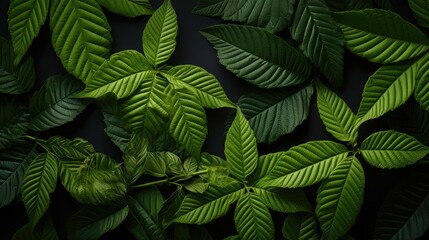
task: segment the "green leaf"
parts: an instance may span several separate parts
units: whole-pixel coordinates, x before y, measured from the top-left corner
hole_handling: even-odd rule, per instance
[[[170,110],[170,101],[167,96],[166,92],[168,89],[168,81],[162,78],[156,76],[150,81],[142,81],[139,88],[135,94],[119,102],[120,115],[120,119],[128,129],[137,130],[141,130],[148,140],[155,140],[166,127]]]
[[[422,54],[429,48],[429,41],[425,34],[412,24],[406,21],[399,15],[390,11],[379,9],[366,9],[358,11],[350,11],[334,14],[335,19],[339,24],[343,32],[347,48],[356,55],[363,57],[373,62],[386,64],[387,63],[394,63],[413,58]]]
[[[321,181],[329,176],[332,171],[342,160],[346,158],[348,154],[348,150],[344,145],[328,141],[312,141],[293,147],[286,152],[275,156],[278,158],[265,178],[263,178],[255,185],[259,187],[270,187],[292,188],[303,187],[311,185]]]
[[[429,88],[429,55],[424,55],[419,62],[419,67],[417,73],[415,77],[416,81],[416,88],[414,94],[415,98],[423,108],[427,111],[429,111],[429,92],[428,94]]]
[[[174,222],[193,224],[204,224],[209,222],[226,214],[229,210],[229,206],[240,198],[244,194],[244,190],[239,182],[235,182],[221,187],[211,184],[203,194],[191,193],[186,196],[175,215]]]
[[[332,11],[338,11],[357,10],[368,8],[373,8],[373,5],[371,0],[326,0],[326,3]]]
[[[285,28],[289,24],[292,17],[294,0],[270,0],[266,1],[250,0],[241,0],[237,1],[231,0],[199,0],[193,10],[193,13],[203,15],[214,17],[222,17],[222,19],[240,22],[250,25],[267,28],[266,29],[273,32],[279,32]]]
[[[344,100],[343,100],[331,90],[325,86],[320,82],[316,83],[317,89],[317,105],[320,116],[325,126],[327,131],[333,135],[337,140],[348,142],[356,146],[357,136],[357,131],[352,132],[354,125],[356,116],[355,115]]]
[[[41,27],[44,23],[48,14],[50,2],[49,0],[15,0],[11,2],[8,12],[8,26],[12,41],[15,54],[14,62],[17,66],[21,60],[28,50],[33,40],[39,33]]]
[[[200,194],[204,193],[207,189],[209,187],[210,183],[206,182],[201,179],[197,179],[192,182],[187,184],[184,186],[187,191],[194,193],[200,193]]]
[[[159,9],[158,8],[149,20],[144,30],[143,35],[143,48],[145,55],[150,63],[155,67],[157,67],[166,62],[174,51],[176,46],[176,39],[178,28],[177,16],[171,4],[170,0],[165,0]]]
[[[55,51],[67,71],[79,79],[85,82],[104,61],[109,56],[110,52],[112,38],[110,32],[110,27],[106,18],[96,0],[51,0],[50,19],[50,27],[52,31],[52,43]]]
[[[234,218],[237,230],[241,239],[274,239],[274,226],[272,218],[268,209],[264,204],[257,194],[249,192],[245,194],[238,200],[237,205],[235,211]]]
[[[163,228],[165,228],[171,225],[175,217],[175,215],[179,209],[185,197],[185,190],[182,188],[177,188],[165,201],[163,207],[160,212],[158,217],[162,220],[162,224]]]
[[[264,204],[264,205],[273,210],[279,212],[285,213],[308,212],[312,212],[312,207],[308,201],[306,197],[304,192],[300,189],[290,189],[268,190],[260,188],[253,188],[254,192],[258,195],[260,199]]]
[[[57,162],[54,155],[48,153],[46,154],[42,154],[36,157],[30,164],[24,176],[22,188],[22,199],[28,215],[31,228],[34,228],[46,211],[48,210],[50,202],[50,194],[55,190],[57,177],[58,173]]]
[[[429,177],[427,173],[413,172],[399,183],[390,193],[382,205],[378,215],[375,227],[374,239],[380,240],[381,239],[418,239],[423,236],[429,225],[429,219],[428,215],[429,211]]]
[[[20,191],[25,171],[32,160],[37,157],[36,145],[21,141],[17,142],[9,148],[5,149],[0,152],[0,208],[7,205],[14,200]]]
[[[364,171],[358,159],[354,157],[349,157],[339,163],[326,180],[324,180],[318,190],[317,199],[316,214],[319,220],[324,239],[338,239],[347,233],[354,223],[363,202],[363,198],[365,181]]]
[[[273,88],[299,84],[303,82],[310,76],[312,69],[310,62],[297,50],[289,45],[279,37],[262,29],[254,27],[228,24],[209,27],[201,30],[202,35],[212,44],[217,51],[221,64],[242,79],[257,86],[264,88]],[[267,51],[272,48],[274,51]]]
[[[19,138],[24,135],[28,127],[29,123],[29,115],[25,106],[20,103],[18,99],[12,96],[0,95],[0,102],[2,103],[0,106],[0,149],[3,149],[10,145],[11,142]]]
[[[13,235],[12,240],[41,240],[39,239],[48,240],[58,240],[59,238],[51,218],[49,214],[45,214],[40,220],[37,225],[33,229],[30,224],[27,224],[22,227]]]
[[[156,177],[163,177],[167,176],[167,167],[166,163],[172,160],[169,159],[175,159],[178,157],[177,156],[171,153],[167,152],[157,152],[153,153],[149,152],[146,160],[144,166],[145,173]]]
[[[300,48],[303,52],[320,70],[329,80],[332,85],[338,88],[342,85],[343,77],[343,55],[344,51],[343,46],[343,37],[339,28],[332,17],[328,7],[324,1],[318,0],[309,0],[305,1],[299,1],[295,11],[293,22],[290,30],[292,38],[300,43]]]
[[[72,77],[68,75],[57,75],[48,78],[40,89],[34,93],[30,100],[29,109],[31,116],[31,120],[30,129],[37,131],[42,131],[59,126],[71,121],[86,108],[90,101],[82,99],[75,99],[71,97],[82,89],[82,85]]]
[[[172,88],[170,89],[169,96],[172,96],[174,102],[172,107],[174,110],[171,114],[171,118],[169,127],[169,131],[172,137],[186,149],[190,153],[194,156],[198,157],[205,139],[207,135],[206,118],[205,112],[202,106],[198,104],[198,101],[191,91],[179,87],[173,84]]]
[[[282,233],[285,239],[290,240],[316,240],[320,239],[318,233],[317,221],[314,215],[310,213],[299,213],[295,214],[289,214],[285,221],[282,229]]]
[[[24,58],[22,62],[16,67],[13,62],[15,56],[10,42],[0,36],[0,93],[13,94],[21,94],[30,91],[33,86],[35,82],[35,72],[33,59],[29,57]]]
[[[111,12],[115,13],[122,16],[129,17],[136,17],[146,15],[151,15],[154,11],[151,5],[149,0],[97,0],[98,3],[102,6],[106,8]]]
[[[128,214],[129,210],[128,206],[119,208],[115,207],[99,207],[89,206],[83,208],[78,212],[71,217],[67,223],[66,228],[67,235],[68,239],[84,240],[97,239],[107,232],[114,229],[122,223]]]
[[[114,54],[100,66],[94,74],[86,82],[86,87],[83,91],[76,95],[76,97],[98,98],[108,93],[112,93],[116,95],[117,99],[128,97],[135,92],[143,81],[150,81],[154,78],[155,72],[145,57],[140,53],[134,50],[126,50]]]
[[[231,174],[235,177],[242,182],[246,182],[246,178],[254,171],[257,165],[258,161],[258,154],[256,142],[256,139],[251,128],[248,122],[243,115],[240,109],[238,107],[235,118],[229,130],[226,137],[225,148],[225,154],[228,164],[228,168]]]
[[[72,140],[70,140],[60,136],[55,136],[50,138],[46,141],[37,140],[37,143],[42,146],[45,150],[54,155],[60,160],[64,159],[68,159],[81,160],[85,159],[95,152],[94,148],[89,142],[85,140],[80,138],[76,138]]]
[[[256,182],[270,175],[272,170],[274,169],[278,161],[281,159],[285,152],[274,152],[276,153],[272,153],[265,155],[259,156],[257,166],[255,170],[252,175],[253,182]]]
[[[361,147],[361,152],[365,160],[372,165],[379,168],[401,168],[415,163],[429,153],[429,147],[422,144],[414,138],[404,133],[396,132],[392,130],[375,133],[371,135],[362,142]]]
[[[234,104],[229,100],[221,86],[216,77],[205,70],[203,68],[191,65],[181,65],[172,68],[168,71],[166,77],[171,81],[179,85],[182,85],[189,90],[193,92],[198,99],[200,103],[203,107],[213,108],[217,108],[226,107],[235,108]]]
[[[150,187],[152,188],[147,188],[128,198],[128,202],[130,210],[130,214],[129,216],[132,220],[128,222],[128,229],[133,228],[132,232],[137,230],[145,237],[142,239],[150,239],[157,240],[166,239],[163,233],[163,230],[159,224],[158,215],[163,205],[164,200],[160,192],[154,187]]]
[[[142,134],[134,132],[128,144],[125,149],[123,156],[124,162],[124,172],[125,176],[130,184],[134,183],[142,175],[144,171],[144,167],[148,153],[147,150],[148,143],[147,139],[143,138]]]
[[[421,60],[411,61],[390,65],[385,65],[379,68],[368,80],[364,88],[355,124],[356,130],[363,122],[380,117],[387,112],[397,108],[406,102],[413,92],[415,87],[415,79],[418,69],[418,65]]]
[[[291,132],[307,118],[309,111],[311,98],[313,94],[313,89],[312,85],[309,85],[295,92],[292,92],[288,89],[276,89],[275,91],[259,90],[244,95],[239,99],[237,103],[244,115],[248,120],[250,125],[254,131],[257,142],[271,143],[275,141],[280,137]]]
[[[418,24],[427,28],[429,27],[429,7],[426,0],[408,0],[408,3],[410,7],[414,14],[415,19],[417,20]]]

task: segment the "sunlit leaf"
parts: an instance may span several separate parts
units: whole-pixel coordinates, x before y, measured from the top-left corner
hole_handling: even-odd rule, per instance
[[[126,17],[135,17],[145,15],[151,15],[154,11],[151,5],[149,0],[97,0],[98,3],[112,12]]]

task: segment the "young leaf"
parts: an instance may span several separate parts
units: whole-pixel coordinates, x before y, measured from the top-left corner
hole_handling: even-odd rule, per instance
[[[414,14],[414,16],[418,23],[419,24],[424,27],[429,28],[429,7],[426,0],[408,0],[408,3],[410,7]]]
[[[165,0],[159,9],[157,9],[148,22],[144,30],[143,35],[143,48],[145,55],[150,63],[155,67],[157,67],[166,62],[174,51],[176,46],[176,39],[178,27],[177,17],[170,0]]]
[[[68,75],[57,75],[47,79],[41,89],[34,93],[30,100],[29,109],[31,116],[31,120],[30,129],[37,131],[42,131],[59,126],[71,121],[79,114],[83,111],[90,102],[89,100],[72,98],[73,95],[82,89],[82,85],[72,77]]]
[[[316,219],[314,215],[310,213],[298,213],[294,214],[289,214],[285,221],[282,229],[282,233],[285,239],[292,240],[316,240],[320,239],[318,233],[317,223]]]
[[[279,158],[272,167],[268,175],[260,180],[256,185],[260,187],[270,187],[292,188],[303,187],[311,185],[321,181],[329,176],[332,171],[340,162],[346,158],[348,154],[348,150],[344,145],[328,141],[312,141],[293,147],[286,152],[276,156]]]
[[[0,94],[0,102],[2,103],[0,106],[0,149],[4,149],[13,141],[24,135],[28,127],[29,123],[29,115],[25,106],[20,103],[17,98]]]
[[[32,161],[25,173],[22,188],[22,200],[26,209],[29,219],[29,223],[32,229],[36,226],[40,219],[45,213],[49,207],[50,202],[50,198],[49,194],[55,190],[58,172],[57,163],[54,155],[49,153],[45,154],[41,154]]]
[[[368,8],[373,8],[373,5],[371,0],[326,0],[326,3],[332,11],[338,11],[357,10]]]
[[[238,200],[237,205],[235,211],[234,217],[237,230],[241,239],[274,239],[274,226],[272,218],[268,209],[264,204],[257,194],[253,193],[246,193]]]
[[[375,133],[371,135],[362,142],[361,147],[361,152],[365,160],[372,165],[379,168],[401,168],[415,163],[429,153],[429,148],[421,143],[413,137],[406,134],[390,130]]]
[[[175,215],[174,222],[193,224],[204,224],[209,222],[226,214],[229,210],[229,206],[240,198],[244,194],[244,190],[239,182],[234,182],[221,187],[211,184],[203,194],[191,193],[186,196]]]
[[[413,58],[422,54],[429,48],[429,41],[425,34],[412,24],[406,21],[399,15],[390,11],[379,9],[365,9],[358,11],[350,11],[334,14],[335,19],[339,24],[343,32],[346,42],[347,48],[355,54],[377,63],[394,63]]]
[[[258,161],[258,154],[256,142],[252,129],[250,127],[249,122],[245,118],[239,108],[237,108],[236,116],[228,132],[226,137],[225,148],[225,154],[228,164],[228,168],[231,174],[235,177],[242,182],[246,182],[246,178],[254,171],[257,165]]]
[[[214,26],[201,30],[202,35],[212,44],[217,51],[221,63],[229,70],[246,81],[262,88],[273,88],[299,84],[303,82],[310,76],[312,69],[310,62],[297,50],[289,45],[281,38],[260,28],[230,24]],[[268,51],[268,49],[273,49],[273,51]],[[263,47],[264,46],[269,46],[269,48]]]
[[[180,87],[173,84],[172,88],[170,89],[169,96],[172,96],[174,102],[172,107],[175,111],[171,112],[171,117],[169,131],[173,138],[184,147],[190,153],[194,156],[198,157],[207,134],[206,117],[203,107],[197,103],[198,101],[194,94],[188,90]]]
[[[228,107],[233,108],[235,107],[233,103],[229,100],[221,86],[215,76],[209,73],[202,68],[196,66],[190,65],[181,65],[172,68],[168,71],[166,76],[169,80],[178,84],[183,84],[183,86],[193,92],[197,96],[200,103],[203,107],[214,108]]]
[[[13,0],[9,6],[8,15],[8,26],[15,54],[14,64],[18,65],[21,60],[26,53],[32,43],[33,39],[38,35],[41,27],[44,23],[48,14],[48,9],[50,4],[50,0]]]
[[[18,194],[20,192],[24,174],[30,162],[38,156],[36,149],[36,145],[27,143],[22,141],[16,143],[9,148],[1,151],[0,156],[0,208],[9,204]]]
[[[345,102],[338,96],[328,88],[320,82],[316,83],[317,89],[317,105],[320,116],[325,126],[327,131],[333,135],[338,140],[347,142],[351,143],[355,146],[357,139],[357,131],[353,132],[351,131],[354,126],[356,116]]]
[[[307,118],[309,112],[310,102],[313,92],[313,88],[311,84],[292,94],[289,90],[279,89],[272,91],[260,90],[244,95],[238,100],[237,104],[240,108],[247,119],[255,134],[255,136],[258,142],[271,143],[275,141],[280,137],[291,132]]]
[[[64,159],[68,159],[81,160],[85,159],[95,152],[94,148],[89,142],[85,140],[80,138],[76,138],[72,140],[70,140],[60,136],[56,136],[49,138],[46,142],[42,141],[38,141],[36,142],[46,150],[56,156],[60,160]]]
[[[429,176],[425,173],[414,172],[399,183],[391,192],[381,207],[375,227],[374,239],[418,239],[423,236],[429,225],[429,219],[428,215],[429,211]]]
[[[110,54],[110,46],[112,39],[110,32],[110,27],[106,18],[96,0],[51,0],[50,19],[50,27],[52,31],[52,43],[55,51],[67,71],[79,79],[85,82],[92,75],[94,70],[98,68]]]
[[[135,92],[143,81],[151,81],[154,77],[155,73],[146,58],[138,52],[134,50],[126,50],[114,54],[99,67],[92,77],[87,80],[85,89],[75,96],[77,97],[98,98],[108,93],[112,93],[116,95],[117,99],[128,97]]]
[[[253,188],[254,192],[258,195],[260,199],[264,204],[264,205],[273,210],[279,212],[285,213],[308,212],[312,212],[312,207],[306,198],[304,191],[301,189],[290,189],[268,190],[260,188]]]
[[[129,17],[136,17],[146,15],[151,15],[154,11],[151,5],[149,0],[113,0],[115,1],[109,0],[97,0],[98,3],[102,6],[106,8],[111,12],[115,13],[122,16]]]
[[[128,206],[119,208],[115,207],[100,207],[88,206],[83,208],[71,217],[67,223],[66,228],[67,235],[68,239],[73,240],[84,240],[97,239],[107,232],[114,229],[122,223],[128,214],[129,210]]]
[[[354,128],[357,129],[363,122],[380,117],[387,112],[395,109],[406,102],[414,90],[415,84],[415,79],[418,69],[419,60],[415,61],[411,61],[390,65],[385,65],[379,68],[368,80],[364,88]]]
[[[143,138],[142,134],[134,132],[128,144],[125,149],[123,156],[124,162],[124,171],[125,177],[130,184],[134,183],[142,175],[144,171],[144,167],[148,153],[147,149],[148,143],[147,139]]]
[[[128,201],[130,212],[129,218],[127,224],[128,229],[132,228],[139,231],[144,237],[143,239],[149,239],[160,240],[165,239],[163,232],[163,230],[159,224],[158,215],[163,205],[164,200],[160,192],[155,187],[151,187],[139,192],[133,196],[129,196]]]
[[[231,0],[199,0],[193,10],[193,13],[203,15],[215,17],[222,17],[222,19],[227,20],[236,21],[251,25],[265,28],[269,31],[276,32],[280,31],[289,24],[293,13],[293,8],[294,0],[270,0],[266,1],[250,0],[241,0],[237,1]]]
[[[352,227],[359,212],[363,199],[364,188],[365,180],[364,171],[358,159],[354,157],[350,157],[340,162],[327,179],[323,181],[318,191],[317,198],[316,214],[319,220],[324,239],[338,239],[342,236]]]
[[[303,52],[321,71],[329,80],[332,85],[339,88],[342,84],[343,78],[343,55],[344,51],[343,46],[343,37],[339,28],[336,24],[330,13],[329,9],[325,2],[320,0],[308,0],[304,1],[299,1],[295,11],[293,22],[290,30],[292,38],[300,43],[300,48]]]

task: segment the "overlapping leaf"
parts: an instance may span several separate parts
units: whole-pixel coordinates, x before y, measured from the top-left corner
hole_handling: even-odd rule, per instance
[[[292,240],[316,240],[320,239],[318,233],[317,223],[316,219],[314,215],[310,213],[298,213],[294,214],[289,214],[285,221],[282,229],[282,233],[285,239]]]
[[[95,207],[91,206],[89,207],[85,207],[71,217],[67,223],[66,227],[67,235],[68,239],[73,240],[84,240],[97,239],[107,232],[114,229],[122,223],[127,216],[129,211],[128,206],[120,208],[108,207]]]
[[[358,10],[368,8],[372,8],[373,6],[372,1],[370,0],[326,0],[326,2],[330,9],[334,11],[341,11],[354,10]]]
[[[312,208],[310,204],[307,200],[304,191],[301,189],[292,189],[294,190],[289,189],[269,190],[264,189],[260,188],[254,188],[255,193],[259,196],[260,200],[264,203],[264,205],[271,209],[275,211],[286,213],[305,212],[311,212]]]
[[[12,41],[15,54],[14,64],[18,65],[21,60],[26,53],[32,43],[33,39],[38,35],[41,27],[44,23],[47,16],[50,3],[50,0],[15,0],[10,3],[8,14],[8,26]]]
[[[207,223],[226,214],[228,211],[231,204],[236,201],[244,194],[244,190],[239,182],[235,182],[221,187],[214,185],[210,185],[204,194],[194,193],[188,194],[184,199],[180,207],[175,215],[175,222],[191,224],[202,224]]]
[[[0,102],[2,103],[0,106],[0,149],[6,148],[11,142],[15,140],[24,135],[28,127],[29,123],[29,115],[25,106],[21,104],[17,98],[13,97],[9,97],[0,94]]]
[[[225,148],[225,154],[228,164],[228,168],[231,174],[240,181],[245,182],[247,177],[254,171],[257,166],[258,160],[258,154],[256,142],[256,139],[251,128],[250,127],[249,123],[245,118],[239,108],[237,108],[236,116],[228,132],[226,137]]]
[[[29,224],[27,224],[22,227],[17,231],[15,233],[12,238],[12,240],[20,240],[24,239],[29,240],[37,240],[41,239],[52,240],[58,240],[59,238],[58,236],[52,220],[49,214],[45,214],[34,228]]]
[[[124,151],[123,160],[124,158],[124,172],[128,182],[133,183],[139,178],[144,171],[144,167],[148,153],[147,151],[148,141],[144,138],[143,138],[142,134],[136,133],[132,135],[132,136]]]
[[[117,14],[128,17],[135,17],[145,15],[151,15],[154,11],[149,1],[150,0],[113,0],[115,1],[109,0],[97,0],[98,3],[102,6],[106,8],[110,11]]]
[[[413,164],[429,153],[429,147],[422,144],[414,138],[404,133],[396,132],[392,130],[375,133],[371,135],[361,143],[361,152],[366,161],[375,167],[384,168],[401,168],[411,164]]]
[[[77,99],[73,98],[74,94],[82,90],[82,85],[75,79],[67,75],[62,76],[58,75],[48,78],[40,90],[34,93],[30,101],[29,109],[31,116],[31,120],[30,129],[37,131],[42,131],[59,126],[71,121],[86,108],[90,101],[82,99]]]
[[[36,140],[38,144],[42,146],[44,149],[53,154],[59,159],[65,159],[82,160],[87,158],[95,152],[94,148],[89,142],[85,140],[80,138],[76,138],[72,140],[70,140],[60,136],[55,136],[50,138],[46,141],[40,140]]]
[[[155,67],[157,67],[166,62],[174,51],[176,46],[176,39],[178,28],[177,16],[171,4],[170,0],[165,0],[159,9],[157,9],[153,15],[149,20],[144,30],[143,35],[143,48],[145,55],[150,63]]]
[[[326,179],[337,165],[340,162],[348,156],[348,149],[343,145],[328,141],[312,141],[293,147],[283,154],[277,155],[278,159],[266,177],[261,179],[257,184],[257,186],[265,187],[269,186],[273,187],[292,188],[303,187],[308,186]]]
[[[241,239],[274,239],[274,225],[270,213],[268,209],[264,204],[258,195],[254,193],[246,193],[238,200],[234,216],[235,221],[237,230]]]
[[[291,132],[307,118],[309,112],[310,102],[313,92],[313,88],[311,84],[291,94],[290,91],[282,89],[274,91],[255,91],[241,97],[237,103],[244,115],[248,120],[250,125],[255,133],[256,139],[260,142],[271,143],[275,141],[280,137]]]
[[[416,88],[414,94],[415,98],[423,108],[427,111],[429,111],[429,55],[424,55],[419,62],[420,62],[418,71],[416,77],[417,82],[416,84]]]
[[[231,0],[199,0],[193,10],[193,12],[197,14],[215,17],[222,17],[222,19],[227,20],[236,21],[259,27],[263,27],[270,31],[276,32],[280,31],[289,24],[293,13],[293,8],[294,0],[270,0],[266,1],[250,0],[241,0],[237,1]]]
[[[317,104],[319,113],[322,120],[326,128],[326,130],[339,140],[351,143],[356,145],[357,135],[357,131],[352,132],[354,125],[356,116],[345,102],[337,95],[328,88],[321,83],[319,81],[317,84]]]
[[[365,180],[364,171],[358,159],[351,157],[340,162],[327,179],[323,181],[318,191],[317,199],[316,214],[319,220],[324,239],[338,239],[342,236],[352,227],[359,212],[363,199],[364,188]]]
[[[106,18],[96,0],[51,0],[50,19],[50,25],[52,32],[52,43],[57,54],[66,70],[79,79],[85,82],[110,54],[110,46],[112,38],[110,32],[110,27]]]
[[[47,154],[42,154],[35,158],[28,167],[24,177],[22,188],[22,199],[28,215],[31,228],[34,228],[40,219],[45,213],[48,210],[50,202],[50,195],[55,189],[58,172],[57,163],[54,155],[49,153]]]
[[[0,154],[0,208],[10,203],[17,195],[20,191],[25,171],[32,160],[37,157],[36,145],[23,142],[17,142],[9,148],[1,151]]]
[[[323,75],[327,77],[332,85],[339,88],[342,84],[343,78],[343,41],[343,37],[339,28],[336,24],[330,13],[329,9],[325,2],[320,0],[308,0],[306,1],[299,1],[295,11],[293,22],[290,30],[292,38],[300,43],[300,48],[303,52],[315,65],[319,67]]]
[[[425,34],[412,24],[406,21],[399,15],[390,11],[379,9],[366,9],[358,11],[349,11],[341,13],[334,13],[335,20],[339,23],[344,35],[348,49],[357,55],[366,58],[372,62],[381,63],[393,63],[413,58],[422,54],[429,48],[429,41]]]
[[[250,26],[230,25],[219,25],[203,29],[201,32],[214,47],[217,51],[221,64],[241,78],[253,84],[263,88],[270,88],[281,87],[298,84],[304,81],[310,76],[312,68],[310,63],[302,54],[292,47],[279,37],[262,29]]]
[[[418,69],[418,65],[421,59],[415,61],[413,60],[402,63],[390,65],[384,65],[373,74],[368,80],[364,89],[355,124],[355,128],[359,127],[364,122],[368,120],[380,117],[387,112],[395,109],[406,102],[414,90],[415,84],[415,79]]]
[[[420,25],[428,28],[429,26],[429,8],[428,4],[426,0],[408,0],[408,3],[410,7],[414,14],[414,16],[417,21]]]

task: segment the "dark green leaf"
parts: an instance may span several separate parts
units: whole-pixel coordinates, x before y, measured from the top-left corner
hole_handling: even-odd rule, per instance
[[[368,8],[372,8],[373,6],[372,1],[370,0],[326,0],[326,2],[330,9],[334,11],[341,11],[354,10],[358,10]]]
[[[60,136],[54,136],[45,141],[40,140],[36,140],[38,144],[42,146],[44,149],[53,154],[60,160],[64,159],[68,159],[81,160],[85,159],[95,152],[94,148],[89,142],[85,140],[80,138],[76,138],[72,140],[70,140]]]
[[[143,138],[142,134],[134,132],[128,144],[125,149],[123,156],[124,164],[124,171],[125,177],[130,184],[134,183],[144,172],[144,167],[148,153],[147,149],[148,143],[147,139]]]
[[[285,189],[271,190],[267,190],[260,188],[254,188],[255,193],[259,196],[264,205],[273,210],[279,212],[287,213],[306,212],[312,212],[312,207],[308,201],[306,197],[304,192],[300,189]]]
[[[290,240],[316,240],[320,239],[318,233],[317,223],[316,219],[314,215],[310,213],[298,213],[296,214],[291,214],[287,217],[285,221],[282,229],[282,233],[285,239]]]
[[[429,26],[429,6],[426,0],[408,0],[408,3],[410,7],[414,14],[414,16],[417,21],[420,25],[428,28]]]
[[[8,96],[0,94],[0,102],[2,103],[0,106],[0,149],[3,149],[10,145],[11,142],[23,136],[28,128],[29,122],[29,115],[25,106],[21,104],[17,98],[12,96]]]

